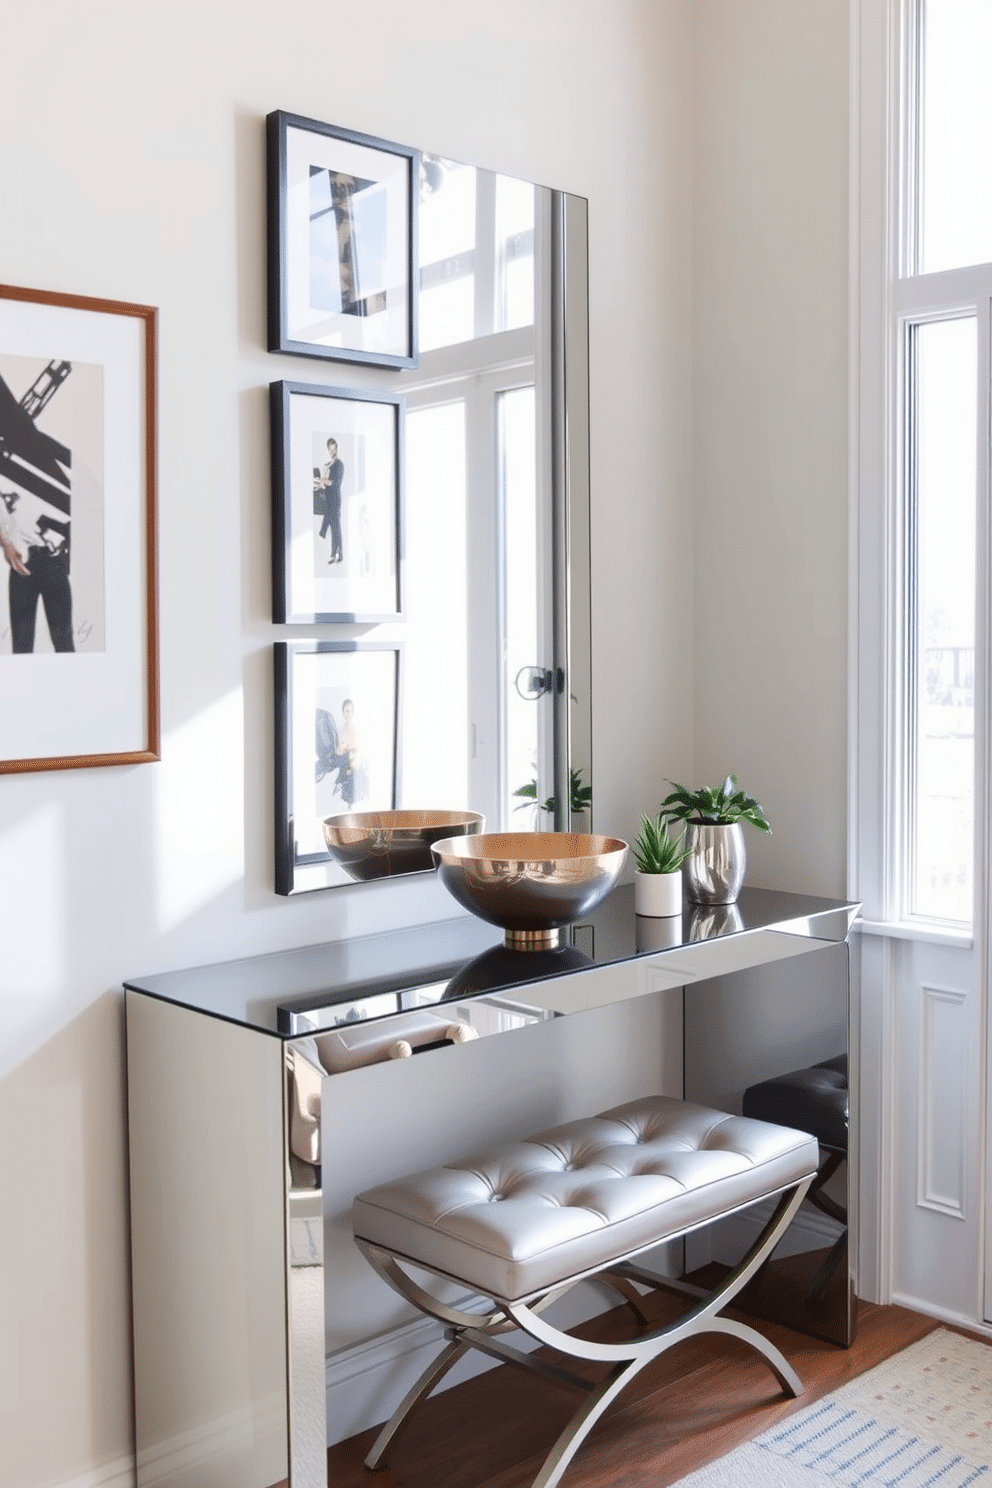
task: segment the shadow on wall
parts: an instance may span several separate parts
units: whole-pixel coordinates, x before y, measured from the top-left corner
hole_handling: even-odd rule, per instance
[[[15,1484],[63,1482],[98,1463],[118,1462],[131,1454],[129,1320],[125,1166],[123,996],[107,991],[0,1081],[0,1202],[4,1215],[0,1240],[0,1482]],[[53,1431],[53,1406],[59,1426]]]

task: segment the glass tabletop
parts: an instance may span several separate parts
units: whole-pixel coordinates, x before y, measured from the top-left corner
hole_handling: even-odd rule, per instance
[[[328,1028],[496,993],[512,996],[515,989],[529,987],[526,1005],[565,1011],[568,1001],[535,994],[540,984],[649,956],[663,969],[668,961],[675,980],[700,948],[733,938],[772,932],[827,941],[844,941],[860,907],[845,900],[745,887],[734,906],[683,905],[682,915],[659,920],[634,914],[632,885],[617,887],[591,915],[562,934],[563,944],[554,951],[506,950],[500,930],[471,916],[184,970],[128,979],[124,987],[286,1039]]]

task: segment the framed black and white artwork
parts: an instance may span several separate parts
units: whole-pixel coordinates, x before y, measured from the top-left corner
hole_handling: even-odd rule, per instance
[[[390,367],[410,367],[417,364],[417,242],[416,223],[419,152],[414,149],[278,110],[267,117],[268,193],[268,350]]]
[[[273,616],[275,623],[376,623],[395,619],[402,614],[403,398],[398,395],[281,381],[270,384],[273,504]]]
[[[356,811],[393,810],[398,804],[400,785],[398,723],[401,707],[401,646],[397,643],[315,641],[277,642],[274,648],[275,702],[275,892],[288,895],[311,889],[338,886],[352,881],[327,848],[323,832],[324,819]]]
[[[156,311],[153,307],[0,285],[0,697],[0,773],[128,764],[159,759],[159,736],[155,531]]]

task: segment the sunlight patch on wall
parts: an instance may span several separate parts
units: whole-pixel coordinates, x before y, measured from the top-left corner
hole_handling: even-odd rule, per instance
[[[36,933],[5,935],[0,997],[15,1002],[24,991],[45,991],[54,1000],[64,973],[64,939],[65,917],[64,883],[65,847],[62,808],[51,802],[2,832],[0,858],[0,902],[3,906],[3,922],[8,926],[36,926]]]
[[[169,931],[210,904],[244,874],[244,743],[243,702],[240,690],[234,690],[166,734],[162,754],[163,767],[156,782],[156,840],[158,859],[157,909],[159,930]]]

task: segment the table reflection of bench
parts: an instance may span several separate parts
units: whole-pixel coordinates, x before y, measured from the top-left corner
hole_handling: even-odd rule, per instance
[[[592,1426],[638,1372],[665,1350],[695,1333],[724,1333],[749,1344],[763,1356],[788,1394],[800,1395],[803,1384],[779,1351],[757,1330],[719,1314],[765,1263],[817,1174],[818,1143],[805,1133],[660,1096],[651,1097],[365,1191],[354,1200],[353,1221],[357,1244],[383,1278],[417,1307],[446,1325],[448,1344],[408,1393],[380,1434],[366,1462],[380,1468],[402,1426],[453,1365],[471,1348],[581,1388],[587,1396],[553,1447],[532,1488],[550,1488],[557,1483]],[[642,1331],[629,1342],[602,1344],[564,1334],[541,1315],[545,1307],[581,1280],[597,1279],[625,1296],[643,1322],[636,1282],[652,1284],[652,1278],[633,1264],[641,1253],[775,1194],[780,1197],[773,1214],[749,1253],[722,1285],[674,1322]],[[500,1336],[514,1327],[561,1354],[610,1364],[605,1377],[596,1385],[511,1347]],[[468,1289],[490,1304],[484,1316],[464,1311],[436,1298],[405,1270],[407,1263]]]
[[[846,1204],[839,1203],[827,1190],[827,1186],[848,1156],[850,1113],[848,1078],[848,1055],[844,1053],[810,1067],[775,1076],[748,1087],[744,1092],[742,1108],[744,1115],[760,1120],[785,1124],[807,1132],[816,1138],[820,1148],[820,1166],[807,1196],[810,1203],[842,1227],[806,1293],[807,1302],[814,1305],[822,1301],[828,1285],[846,1250],[848,1217]]]

